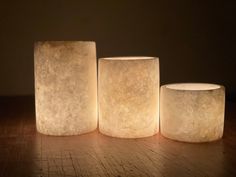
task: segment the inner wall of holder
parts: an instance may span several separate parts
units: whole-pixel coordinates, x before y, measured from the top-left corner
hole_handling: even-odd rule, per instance
[[[177,90],[210,90],[219,89],[220,87],[220,86],[215,84],[201,83],[179,83],[177,84],[171,84],[166,86],[166,88]]]
[[[100,59],[109,60],[145,60],[152,59],[156,59],[156,57],[152,57],[142,56],[130,56],[128,57],[110,57],[102,58]]]

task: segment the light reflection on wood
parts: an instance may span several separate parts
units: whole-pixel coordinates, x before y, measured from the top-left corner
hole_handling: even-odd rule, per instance
[[[87,176],[160,176],[166,177],[173,176],[212,176],[216,177],[221,176],[236,176],[236,171],[235,167],[236,161],[236,134],[235,130],[236,124],[236,114],[235,105],[232,106],[232,110],[226,113],[225,133],[222,140],[210,143],[196,144],[191,144],[178,142],[166,139],[159,134],[148,138],[136,139],[122,139],[105,136],[96,131],[91,133],[79,136],[63,137],[56,137],[48,136],[36,133],[34,109],[34,102],[33,98],[23,98],[5,99],[0,98],[0,175],[5,177],[13,176],[54,177],[62,176],[66,177]]]

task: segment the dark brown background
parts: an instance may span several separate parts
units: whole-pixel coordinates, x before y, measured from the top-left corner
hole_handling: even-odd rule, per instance
[[[236,100],[236,59],[235,55],[236,43],[236,7],[236,1],[232,0],[213,1],[154,0],[156,1],[140,0],[101,0],[97,1],[87,0],[78,0],[12,1],[1,1],[0,8],[0,95],[32,95],[34,91],[33,58],[33,45],[35,41],[42,40],[94,40],[97,44],[97,57],[129,55],[141,55],[156,56],[160,57],[161,69],[161,84],[175,82],[209,82],[222,84],[226,86],[227,92],[227,98],[230,100]]]

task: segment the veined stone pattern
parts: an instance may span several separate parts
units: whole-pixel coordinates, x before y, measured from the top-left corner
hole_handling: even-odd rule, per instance
[[[159,58],[149,57],[124,57],[118,58],[104,58],[99,60],[99,129],[101,133],[114,137],[127,138],[137,138],[151,136],[155,134],[159,131],[159,62]]]
[[[224,119],[225,95],[224,87],[222,86],[211,84],[203,84],[199,83],[191,84],[185,83],[187,84],[171,84],[162,86],[161,89],[160,126],[162,135],[168,138],[180,141],[189,142],[207,142],[219,139],[223,136]],[[196,88],[194,91],[194,87]]]
[[[35,88],[36,110],[36,120],[37,130],[43,134],[54,135],[73,135],[85,133],[95,130],[97,126],[97,80],[96,57],[96,53],[95,42],[77,41],[48,41],[44,42],[37,42],[35,45],[34,55],[35,59]]]

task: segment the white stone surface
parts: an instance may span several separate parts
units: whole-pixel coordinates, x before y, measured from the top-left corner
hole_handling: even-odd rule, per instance
[[[162,135],[168,138],[175,140],[187,142],[205,142],[217,140],[221,138],[223,134],[224,122],[225,95],[225,91],[223,86],[213,84],[199,83],[181,83],[179,84],[171,84],[165,85],[161,87],[160,106],[160,123],[161,131]]]
[[[115,57],[113,58],[105,58],[99,59],[99,128],[100,132],[109,136],[124,138],[139,138],[155,135],[159,130],[159,59],[152,57]]]
[[[89,132],[95,130],[97,126],[97,84],[96,53],[95,42],[77,41],[49,41],[45,42],[37,42],[35,45],[34,55],[35,59],[35,84],[36,120],[37,130],[43,134],[52,135],[75,135]]]

